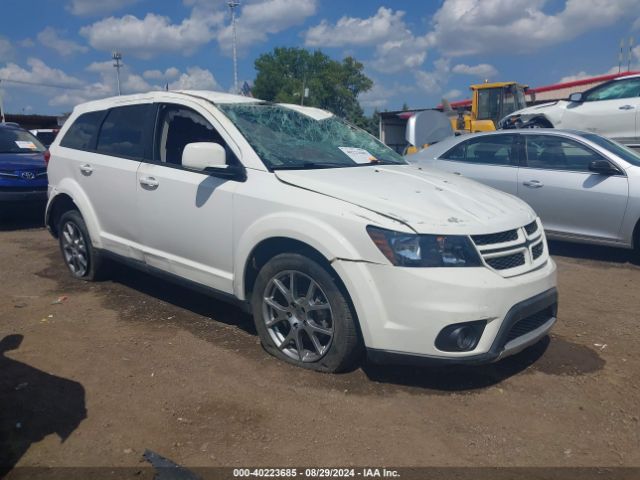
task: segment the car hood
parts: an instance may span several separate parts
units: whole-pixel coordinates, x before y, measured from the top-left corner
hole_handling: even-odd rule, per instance
[[[396,165],[392,166],[373,166],[329,169],[275,171],[276,177],[284,183],[345,201],[407,225],[418,233],[477,234],[502,231],[522,226],[534,220],[536,215],[528,205],[515,197],[465,178],[423,167],[411,165]]]
[[[534,115],[538,115],[543,114],[565,108],[569,102],[562,100],[541,104],[528,107],[514,112],[508,115],[508,117],[521,116]]]
[[[9,171],[36,170],[46,170],[46,165],[42,153],[0,153],[0,170]]]

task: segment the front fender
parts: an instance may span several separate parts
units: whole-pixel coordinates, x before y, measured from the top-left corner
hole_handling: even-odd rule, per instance
[[[264,240],[281,237],[301,242],[308,245],[316,250],[330,262],[339,259],[358,261],[363,261],[362,254],[363,248],[359,249],[349,241],[343,233],[328,223],[296,212],[289,212],[269,215],[262,217],[245,229],[242,235],[237,241],[234,256],[234,293],[239,299],[245,300],[244,282],[247,263],[254,248]],[[361,227],[364,236],[365,227],[358,222],[351,222],[355,228]]]

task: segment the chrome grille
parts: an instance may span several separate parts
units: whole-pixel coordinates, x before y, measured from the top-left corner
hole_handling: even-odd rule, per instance
[[[517,240],[518,236],[517,229],[511,230],[492,234],[478,235],[471,236],[476,245],[487,245],[507,242]]]
[[[535,233],[537,231],[538,227],[537,222],[535,221],[529,224],[524,227],[527,234],[527,235],[531,235]]]
[[[525,264],[525,258],[524,253],[518,253],[510,255],[491,258],[487,259],[486,262],[493,268],[497,270],[503,270],[517,267]]]
[[[531,252],[532,252],[532,256],[534,260],[541,256],[544,250],[544,246],[542,242],[541,242],[536,245],[532,247]]]
[[[473,235],[471,237],[485,264],[499,273],[503,276],[507,277],[521,274],[536,268],[544,264],[548,256],[545,251],[543,229],[537,220],[519,228],[494,233]]]

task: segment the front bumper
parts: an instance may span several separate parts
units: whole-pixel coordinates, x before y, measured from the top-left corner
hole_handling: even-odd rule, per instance
[[[0,203],[27,203],[46,202],[47,198],[47,190],[46,187],[42,189],[33,190],[25,188],[24,190],[20,189],[4,190],[0,188]]]
[[[558,298],[557,289],[553,288],[549,290],[517,304],[507,313],[490,348],[487,352],[469,356],[455,358],[412,354],[367,348],[367,356],[373,363],[387,363],[411,365],[456,364],[483,364],[495,362],[503,358],[517,353],[534,344],[547,335],[557,320],[557,312]],[[550,313],[539,326],[521,335],[511,339],[510,334],[516,324],[546,310]]]
[[[367,350],[373,361],[397,361],[408,355],[411,364],[420,359],[431,362],[456,363],[488,363],[518,352],[545,336],[556,321],[557,299],[555,263],[549,256],[541,267],[517,276],[506,278],[487,268],[404,268],[360,262],[336,261],[333,265],[349,292],[357,314]],[[450,325],[480,320],[487,322],[482,335],[473,350],[462,352],[440,351],[435,345],[435,339],[444,328]],[[549,314],[548,318],[535,324],[535,328],[514,338],[511,329],[519,321],[545,309]]]

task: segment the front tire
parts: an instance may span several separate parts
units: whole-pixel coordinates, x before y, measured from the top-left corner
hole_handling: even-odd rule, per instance
[[[361,344],[354,316],[347,300],[332,275],[318,263],[303,255],[287,253],[275,256],[262,267],[255,282],[252,298],[252,308],[255,325],[265,350],[277,358],[301,367],[323,372],[339,372],[353,368],[361,351]]]
[[[542,118],[534,118],[521,127],[522,128],[529,128],[533,129],[546,128],[553,128],[553,125],[546,120]]]
[[[84,221],[80,213],[75,210],[70,210],[61,215],[57,228],[60,247],[64,262],[72,275],[76,278],[87,281],[93,281],[101,279],[106,272],[103,260],[97,251],[93,246]]]

